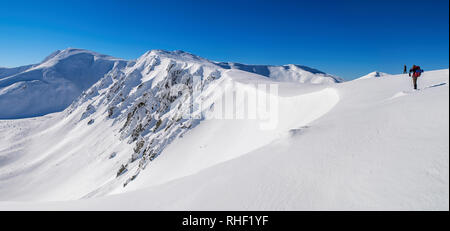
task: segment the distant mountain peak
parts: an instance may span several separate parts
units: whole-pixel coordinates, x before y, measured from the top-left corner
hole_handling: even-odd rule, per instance
[[[61,50],[57,50],[53,52],[45,58],[44,59],[41,63],[44,63],[58,55],[60,52],[61,54]]]
[[[126,63],[126,61],[109,56],[99,54],[95,52],[82,49],[72,48],[68,48],[63,50],[58,50],[52,53],[43,60],[40,64],[0,70],[0,91],[0,104],[0,108],[8,108],[8,110],[0,110],[0,119],[8,119],[23,118],[43,115],[63,110],[68,106],[85,90],[89,88],[119,63]],[[12,101],[11,98],[20,98],[19,102]]]
[[[364,76],[357,78],[358,79],[364,79],[377,78],[387,76],[391,75],[390,74],[382,72],[376,71],[374,71]]]

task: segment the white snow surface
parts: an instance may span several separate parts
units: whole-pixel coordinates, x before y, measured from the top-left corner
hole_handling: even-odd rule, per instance
[[[0,210],[449,210],[449,70],[426,71],[419,79],[419,91],[412,90],[412,80],[406,75],[392,75],[388,78],[369,78],[363,81],[317,84],[268,76],[239,68],[229,68],[182,51],[170,52],[153,50],[122,67],[116,65],[87,90],[64,111],[33,118],[0,121]],[[184,97],[171,98],[165,86],[173,86],[183,82],[191,89],[203,87],[205,93],[215,92],[216,86],[230,86],[225,92],[248,93],[256,90],[256,83],[278,84],[279,121],[273,130],[261,130],[262,119],[236,119],[243,109],[236,108],[232,119],[181,119],[178,107],[168,108],[168,104],[185,105],[190,103]],[[217,97],[205,94],[194,99],[210,98],[210,108],[218,103]],[[201,78],[201,85],[188,81],[196,76]],[[122,165],[126,166],[126,171],[118,171]]]

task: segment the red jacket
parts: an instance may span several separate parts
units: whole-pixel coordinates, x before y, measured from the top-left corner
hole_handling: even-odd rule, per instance
[[[413,77],[419,77],[423,71],[420,67],[421,66],[418,66],[414,65],[410,70],[410,75],[412,71],[413,73]]]

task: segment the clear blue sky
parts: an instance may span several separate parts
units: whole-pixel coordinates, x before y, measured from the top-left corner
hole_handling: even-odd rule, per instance
[[[391,73],[399,73],[404,65],[420,64],[424,70],[448,68],[449,58],[449,0],[396,0],[391,1],[353,0],[331,1],[320,0],[298,1],[216,1],[212,0],[156,1],[99,1],[95,0],[83,1],[60,0],[56,1],[9,1],[0,0],[0,66],[10,67],[39,62],[54,50],[70,47],[83,48],[127,59],[135,59],[149,49],[183,50],[215,61],[231,61],[252,64],[283,64],[294,63],[308,66],[349,79],[363,75],[375,70]]]

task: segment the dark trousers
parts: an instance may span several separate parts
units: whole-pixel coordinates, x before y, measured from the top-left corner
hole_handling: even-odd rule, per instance
[[[417,89],[417,81],[418,77],[413,77],[415,76],[412,77],[414,88],[415,89]]]

